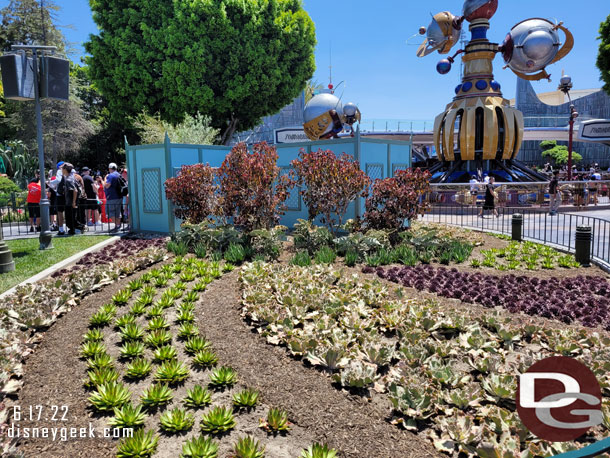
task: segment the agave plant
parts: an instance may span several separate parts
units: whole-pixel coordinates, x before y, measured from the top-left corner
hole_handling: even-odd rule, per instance
[[[131,437],[127,437],[120,441],[118,448],[117,458],[147,458],[152,456],[155,452],[157,448],[159,436],[152,431],[145,431],[140,429],[135,431]]]
[[[173,306],[175,302],[175,298],[172,297],[167,295],[163,295],[155,304],[155,305],[165,309],[169,308]]]
[[[336,458],[337,454],[336,450],[330,448],[325,444],[314,443],[314,444],[308,447],[308,449],[304,450],[300,456],[300,458]]]
[[[189,407],[196,408],[202,407],[211,404],[211,395],[209,391],[201,386],[197,385],[187,391],[187,395],[184,400],[184,404]]]
[[[210,376],[210,385],[215,387],[222,388],[234,385],[237,380],[237,374],[235,370],[227,366],[223,366],[219,368],[214,370]]]
[[[192,361],[194,366],[202,368],[212,367],[218,363],[218,357],[212,350],[206,349],[196,353]]]
[[[112,298],[112,302],[118,307],[126,305],[129,301],[132,295],[132,291],[128,289],[124,289],[117,292]]]
[[[178,287],[174,286],[167,289],[164,294],[162,298],[172,299],[174,301],[182,297],[184,293],[184,289],[182,288],[186,288],[186,285],[182,284]]]
[[[180,408],[176,408],[169,411],[167,411],[162,414],[160,418],[161,429],[170,433],[175,433],[190,430],[194,423],[194,415]]]
[[[267,432],[274,433],[285,431],[288,431],[290,428],[290,424],[288,421],[288,415],[286,411],[278,408],[271,408],[268,413],[266,419],[260,419],[260,427],[267,431]]]
[[[111,356],[105,353],[95,355],[92,359],[87,359],[87,365],[89,369],[114,368],[114,362]]]
[[[96,386],[102,385],[108,382],[115,382],[119,379],[119,374],[114,368],[108,367],[104,367],[91,370],[87,372],[88,376],[88,380],[84,381],[84,386],[88,388],[98,387]]]
[[[144,331],[138,324],[134,323],[129,323],[120,328],[120,334],[122,341],[141,341],[144,335]]]
[[[160,406],[164,405],[170,402],[173,397],[173,393],[167,384],[161,384],[157,383],[152,385],[147,389],[145,390],[140,399],[143,406],[147,408],[156,408]]]
[[[186,302],[190,302],[194,303],[198,301],[199,297],[199,294],[195,291],[191,291],[185,295],[184,300]]]
[[[178,307],[178,311],[181,312],[186,311],[190,312],[194,312],[195,306],[195,304],[191,302],[183,301]]]
[[[189,371],[187,367],[182,363],[176,360],[170,360],[162,363],[158,369],[155,375],[155,379],[159,382],[165,382],[171,384],[175,384],[184,381],[189,375]]]
[[[152,371],[152,367],[150,362],[143,358],[135,358],[131,363],[127,365],[126,372],[126,376],[131,379],[140,379],[145,377]]]
[[[256,406],[259,396],[259,392],[255,390],[251,389],[245,389],[233,395],[233,405],[238,408],[251,409]]]
[[[191,323],[195,321],[195,317],[193,312],[190,310],[180,310],[177,315],[176,320],[179,323]]]
[[[107,348],[102,342],[98,341],[87,341],[82,344],[81,349],[81,357],[86,358],[93,358],[98,355],[106,353]]]
[[[129,310],[129,312],[128,313],[134,316],[139,316],[143,315],[146,311],[146,305],[145,305],[137,300],[132,306]]]
[[[108,326],[111,323],[113,316],[112,314],[102,310],[99,311],[90,317],[89,323],[90,327],[95,328]]]
[[[246,436],[238,439],[233,448],[233,458],[263,458],[265,455],[265,447],[261,446],[258,440],[250,436]]]
[[[169,323],[165,320],[163,316],[159,316],[151,319],[148,324],[147,329],[147,330],[151,331],[169,328]]]
[[[148,272],[146,273],[145,273],[139,278],[142,280],[143,284],[149,284],[152,279],[152,277],[150,273]]]
[[[211,438],[201,436],[197,436],[187,441],[183,446],[180,458],[218,458],[218,443]]]
[[[148,310],[147,317],[152,318],[163,316],[165,310],[162,306],[157,304],[153,306]]]
[[[119,329],[129,324],[135,324],[136,318],[132,315],[128,313],[118,318],[115,321],[115,329]]]
[[[166,345],[171,343],[172,337],[168,331],[164,329],[159,329],[161,330],[156,330],[152,331],[146,335],[145,339],[145,343],[151,347],[156,348]]]
[[[97,390],[90,395],[89,400],[95,409],[102,412],[111,411],[116,407],[119,407],[129,402],[131,396],[130,392],[124,384],[117,382],[107,382],[97,387]]]
[[[189,338],[197,336],[199,332],[197,327],[191,323],[187,322],[181,325],[178,332],[178,337],[184,339],[189,339]]]
[[[104,336],[103,332],[99,329],[90,329],[83,337],[83,341],[86,342],[96,342],[103,341],[104,337]]]
[[[190,354],[196,354],[196,353],[209,348],[210,344],[207,340],[201,337],[197,336],[196,337],[192,337],[187,340],[185,344],[185,351]]]
[[[166,345],[155,349],[153,357],[156,362],[161,362],[176,359],[178,355],[176,349],[170,345]]]
[[[204,292],[207,287],[207,283],[202,281],[196,282],[193,286],[192,290],[196,292]]]
[[[113,409],[114,413],[114,417],[109,420],[110,425],[115,428],[136,428],[143,425],[146,417],[141,405],[135,406],[131,403],[125,403],[121,408],[116,407]]]
[[[166,287],[168,283],[168,278],[167,280],[166,276],[160,276],[155,279],[154,284],[157,288],[164,288]]]
[[[144,344],[142,342],[134,341],[128,341],[123,344],[120,350],[121,357],[127,359],[135,358],[140,357],[144,354],[145,348]]]
[[[202,417],[201,424],[201,429],[205,432],[211,434],[221,434],[234,428],[236,424],[232,411],[226,407],[217,407],[219,406],[213,408],[206,414]]]
[[[128,288],[133,292],[139,290],[144,286],[144,281],[143,283],[142,279],[137,279],[130,281],[128,284]]]
[[[154,300],[155,293],[154,289],[151,287],[145,287],[142,292],[140,296],[136,299],[135,303],[140,304],[146,307],[153,304]],[[153,289],[152,291],[149,291],[149,288]]]

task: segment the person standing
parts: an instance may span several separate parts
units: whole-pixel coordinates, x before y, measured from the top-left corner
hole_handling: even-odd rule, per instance
[[[81,170],[81,174],[84,185],[84,189],[86,196],[86,203],[85,207],[86,213],[86,222],[87,226],[95,226],[98,220],[97,211],[98,204],[97,203],[98,196],[97,195],[97,185],[96,185],[88,167],[83,167]]]
[[[76,225],[77,229],[84,233],[87,227],[86,224],[86,215],[85,213],[87,200],[84,188],[84,182],[82,176],[73,169],[72,174],[75,180],[77,187],[77,194]]]
[[[121,223],[121,216],[122,198],[119,187],[119,174],[117,171],[117,167],[116,163],[109,163],[109,173],[106,178],[106,181],[104,185],[106,197],[106,209],[109,219],[113,222],[115,226],[110,232],[115,232],[119,231]]]
[[[477,202],[477,198],[479,186],[479,183],[475,175],[472,175],[470,181],[469,180],[470,186],[470,193],[472,201],[472,205],[476,206]]]
[[[493,211],[493,213],[496,217],[500,217],[495,205],[495,202],[498,196],[493,186],[495,181],[494,177],[488,177],[489,179],[488,183],[485,184],[485,199],[484,204],[479,213],[479,217],[483,218],[484,211],[489,210]]]
[[[106,199],[105,192],[104,183],[103,179],[101,175],[96,175],[96,179],[95,177],[97,188],[98,202],[100,217],[100,223],[103,227],[103,223],[109,222],[106,215]]]
[[[29,232],[40,232],[40,226],[38,223],[35,230],[34,226],[40,217],[41,186],[39,178],[33,178],[28,185],[27,206],[28,209],[30,226]]]
[[[58,235],[61,236],[65,235],[64,227],[65,219],[65,200],[66,202],[65,193],[65,185],[63,172],[63,168],[64,162],[60,161],[57,165],[57,179],[59,180],[56,187],[57,200],[57,204],[56,206],[57,210],[58,230]]]
[[[76,217],[78,194],[78,188],[73,173],[73,166],[67,162],[62,167],[63,181],[64,185],[65,207],[64,209],[66,224],[68,228],[68,235],[75,235],[77,223]]]
[[[561,194],[559,188],[559,181],[558,179],[559,173],[558,169],[553,172],[553,176],[549,184],[550,210],[550,216],[554,216],[557,215],[558,208],[561,201]]]

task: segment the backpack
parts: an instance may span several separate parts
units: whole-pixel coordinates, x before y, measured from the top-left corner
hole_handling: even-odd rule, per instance
[[[129,191],[127,182],[123,177],[122,175],[119,175],[116,181],[116,186],[115,184],[118,194],[122,197],[124,197],[128,195]]]

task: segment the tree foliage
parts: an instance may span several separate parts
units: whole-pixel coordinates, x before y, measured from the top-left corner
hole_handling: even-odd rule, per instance
[[[7,176],[23,189],[27,187],[29,179],[33,178],[38,168],[38,161],[36,156],[22,141],[11,141],[4,143],[0,143],[0,154],[5,166]]]
[[[119,122],[143,112],[158,113],[162,119],[173,124],[181,122],[186,114],[193,116],[199,112],[212,118],[212,126],[222,130],[222,143],[228,143],[236,129],[245,130],[252,128],[265,116],[275,113],[295,98],[313,75],[314,67],[315,32],[313,23],[302,7],[301,0],[201,0],[183,1],[161,0],[132,0],[126,8],[122,0],[91,0],[91,7],[100,32],[86,44],[93,80],[107,99],[114,119]]]
[[[174,213],[176,217],[184,220],[190,223],[200,223],[220,214],[220,208],[219,187],[215,180],[217,171],[208,165],[199,164],[188,166],[182,166],[180,173],[176,177],[170,178],[165,182],[165,188],[166,196],[174,205]]]
[[[602,24],[601,24],[598,37],[601,41],[599,48],[599,52],[597,60],[597,66],[601,73],[601,79],[604,83],[604,90],[610,95],[610,14]]]
[[[218,171],[223,199],[223,211],[225,216],[233,219],[234,225],[249,231],[259,229],[269,229],[277,225],[284,212],[284,203],[287,199],[291,181],[287,176],[281,176],[281,170],[277,165],[278,154],[275,147],[263,142],[253,146],[251,153],[244,142],[233,147],[231,151],[226,157]]]
[[[203,145],[214,144],[218,138],[219,134],[219,130],[210,126],[211,122],[210,116],[205,116],[198,113],[194,116],[187,114],[182,122],[174,126],[166,121],[161,120],[159,116],[152,116],[142,113],[136,119],[133,124],[138,131],[142,144],[154,144],[163,143],[165,138],[166,133],[172,143],[177,143]]]
[[[367,227],[374,229],[399,229],[403,227],[405,222],[415,219],[419,215],[425,212],[427,205],[422,198],[430,189],[430,172],[419,169],[399,170],[395,176],[375,181],[372,187],[371,192],[365,203],[366,211],[364,217]]]
[[[540,147],[542,150],[542,156],[547,157],[553,160],[556,165],[563,165],[567,164],[568,160],[569,151],[567,146],[563,145],[558,145],[557,141],[551,140],[553,141],[544,141],[540,143]],[[582,161],[582,157],[580,154],[573,151],[572,154],[572,162],[575,163]]]
[[[308,208],[310,221],[319,216],[323,217],[321,221],[334,233],[335,228],[341,225],[349,204],[359,196],[366,197],[370,180],[366,174],[360,168],[359,163],[345,153],[338,157],[330,150],[320,150],[306,154],[305,150],[300,151],[299,158],[291,162],[294,169],[293,173],[297,184],[304,187],[300,192]]]

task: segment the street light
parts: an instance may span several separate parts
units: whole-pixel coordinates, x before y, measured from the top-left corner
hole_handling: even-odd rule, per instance
[[[572,81],[570,76],[566,75],[560,79],[560,83],[557,89],[567,95],[570,105],[569,133],[568,154],[568,173],[567,178],[571,182],[572,176],[573,131],[575,120],[579,115],[579,114],[575,109],[570,96],[570,90],[572,89],[573,85]]]

